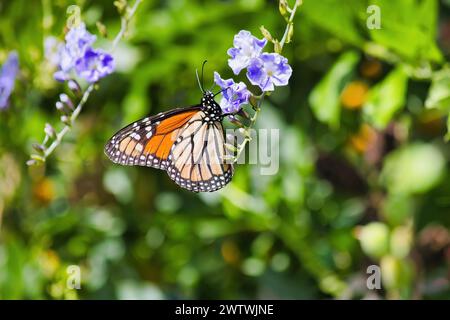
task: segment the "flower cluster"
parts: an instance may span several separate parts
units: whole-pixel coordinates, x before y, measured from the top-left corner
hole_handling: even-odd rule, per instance
[[[80,23],[69,30],[65,37],[65,42],[57,44],[57,51],[56,56],[51,54],[52,50],[49,49],[47,58],[57,63],[58,69],[54,75],[55,79],[59,81],[65,81],[71,79],[73,73],[91,83],[97,82],[98,80],[114,71],[115,65],[113,57],[106,52],[100,49],[94,49],[92,46],[96,40],[96,36],[88,32],[84,23]]]
[[[220,77],[219,73],[214,72],[214,80],[216,84],[222,88],[222,98],[220,102],[221,107],[225,113],[235,113],[240,110],[242,105],[248,103],[249,96],[251,95],[246,86],[244,82],[235,83],[233,79],[229,79],[225,80]]]
[[[15,82],[19,69],[19,64],[18,57],[17,53],[13,51],[8,56],[1,69],[0,74],[0,110],[8,108],[9,102],[9,98],[11,94],[14,89]]]
[[[273,91],[276,86],[286,86],[293,71],[286,58],[277,53],[263,53],[262,51],[267,43],[267,39],[259,39],[253,36],[249,31],[242,30],[234,37],[233,46],[227,52],[230,57],[228,63],[234,74],[238,75],[243,69],[247,69],[247,77],[251,84],[258,86],[264,92]],[[246,86],[243,82],[235,83],[233,79],[223,80],[216,71],[214,78],[216,83],[223,90],[220,104],[223,110],[227,113],[234,113],[240,110],[242,105],[247,103],[251,95]]]
[[[120,28],[111,45],[109,53],[93,47],[96,40],[96,36],[88,32],[85,25],[81,19],[81,10],[77,5],[72,5],[67,8],[68,17],[67,22],[68,31],[63,42],[58,41],[55,37],[47,37],[44,42],[44,51],[47,63],[57,70],[54,74],[55,79],[62,82],[67,81],[67,85],[76,100],[72,100],[67,94],[62,93],[55,105],[60,115],[60,119],[64,126],[58,131],[48,123],[44,127],[45,136],[41,144],[33,144],[34,151],[26,164],[33,165],[45,162],[48,158],[60,144],[75,122],[92,93],[96,89],[98,81],[114,71],[115,65],[111,52],[116,49],[120,41],[124,38],[130,22],[142,0],[134,0],[134,4],[129,7],[129,1],[115,1],[114,5],[118,8],[121,18]],[[81,86],[77,80],[83,79],[88,82],[88,86]],[[105,28],[102,24],[98,23],[100,33],[106,34]]]

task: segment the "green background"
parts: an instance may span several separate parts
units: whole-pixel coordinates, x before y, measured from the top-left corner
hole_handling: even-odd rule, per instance
[[[0,299],[61,299],[284,298],[295,299],[328,298],[356,299],[365,298],[410,299],[449,298],[450,218],[449,146],[446,142],[446,120],[450,105],[450,72],[446,65],[450,49],[450,1],[429,0],[347,0],[305,0],[295,17],[293,39],[283,50],[294,71],[288,87],[279,87],[263,104],[257,128],[280,128],[280,167],[277,175],[261,176],[259,165],[238,165],[232,182],[223,190],[210,194],[195,194],[178,188],[162,170],[114,165],[103,154],[103,145],[115,131],[134,120],[178,106],[197,104],[201,96],[195,78],[195,71],[206,58],[205,87],[212,85],[212,71],[217,71],[225,78],[231,77],[226,50],[232,46],[233,35],[243,28],[260,37],[259,26],[263,25],[280,40],[286,26],[276,1],[249,0],[233,1],[144,1],[139,7],[126,37],[115,52],[117,71],[100,82],[71,131],[44,166],[26,167],[34,142],[41,142],[45,122],[61,128],[55,105],[62,91],[76,99],[67,87],[53,80],[53,70],[43,55],[43,41],[49,35],[63,39],[68,1],[4,0],[0,2],[0,63],[12,49],[19,53],[20,71],[9,109],[0,112]],[[107,48],[120,27],[120,17],[111,1],[75,1],[82,9],[82,17],[90,31],[99,35],[96,46]],[[370,291],[366,285],[368,265],[381,266],[382,289]],[[66,284],[70,264],[81,267],[81,290],[69,289]],[[375,3],[381,11],[381,29],[369,29],[366,24],[372,13],[366,10]],[[107,26],[106,40],[97,31],[97,20]]]

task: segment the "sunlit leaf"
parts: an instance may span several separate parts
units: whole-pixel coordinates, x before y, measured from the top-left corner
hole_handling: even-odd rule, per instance
[[[373,222],[361,227],[359,233],[358,238],[364,253],[373,258],[379,258],[388,253],[389,247],[389,230],[388,226],[383,223],[379,222]]]
[[[383,81],[375,86],[370,90],[368,98],[363,107],[365,116],[370,123],[379,128],[383,128],[386,127],[393,117],[400,109],[404,107],[408,78],[401,66],[399,66],[391,72]]]
[[[317,25],[339,38],[356,45],[362,45],[363,39],[358,27],[357,17],[364,12],[366,7],[363,2],[356,0],[348,0],[337,5],[335,0],[322,0],[320,1],[304,1],[301,9],[309,19],[313,20]]]
[[[353,72],[355,66],[360,56],[356,52],[351,51],[341,55],[326,76],[316,86],[309,96],[309,102],[316,117],[321,121],[336,129],[339,125],[340,117],[340,94],[346,83],[349,75]]]
[[[395,151],[388,155],[384,163],[382,171],[382,182],[390,192],[408,194],[423,193],[428,191],[439,183],[446,171],[445,164],[445,160],[441,152],[438,148],[431,144],[415,143],[404,147]]]
[[[432,82],[425,104],[426,108],[436,108],[440,109],[444,111],[450,111],[450,68],[446,68],[438,72],[433,75]]]
[[[412,62],[416,63],[421,60],[428,60],[439,61],[443,58],[435,42],[437,14],[437,0],[431,0],[423,1],[399,0],[394,1],[388,0],[373,0],[369,2],[380,8],[380,17],[381,23],[380,28],[369,29],[370,35],[375,42],[384,46],[392,50],[396,53]]]

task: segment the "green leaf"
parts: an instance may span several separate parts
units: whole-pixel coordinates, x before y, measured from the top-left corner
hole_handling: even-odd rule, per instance
[[[352,44],[359,46],[363,44],[364,40],[359,30],[360,30],[357,19],[361,12],[365,12],[365,4],[359,0],[348,0],[337,5],[335,0],[322,0],[320,1],[304,1],[301,10],[306,16],[323,29],[329,32],[340,39]]]
[[[394,151],[387,156],[382,169],[381,178],[383,185],[392,193],[405,195],[423,193],[427,192],[439,183],[445,174],[445,161],[444,157],[439,149],[433,145],[421,143],[415,143]]]
[[[414,198],[410,196],[402,194],[389,194],[382,203],[381,212],[384,218],[390,225],[395,226],[405,224],[408,219],[413,215],[415,211],[415,207]]]
[[[363,107],[365,117],[373,125],[381,129],[386,127],[396,112],[400,110],[404,105],[408,78],[402,67],[399,66],[391,72],[383,81],[375,86],[371,89],[367,100]]]
[[[425,106],[428,108],[435,108],[440,109],[444,111],[450,111],[450,68],[445,68],[437,72],[433,75],[432,82],[429,92],[428,96],[425,102]]]
[[[373,41],[390,49],[399,55],[403,58],[415,63],[419,63],[423,60],[442,61],[442,55],[435,41],[437,26],[437,18],[438,8],[436,0],[417,1],[413,0],[398,0],[394,1],[390,0],[373,0],[368,3],[380,7],[381,23],[380,29],[369,29],[369,33]]]
[[[312,91],[309,97],[309,102],[314,113],[318,120],[327,124],[333,128],[339,127],[340,115],[340,94],[359,59],[359,55],[355,52],[351,51],[341,55],[328,73]]]

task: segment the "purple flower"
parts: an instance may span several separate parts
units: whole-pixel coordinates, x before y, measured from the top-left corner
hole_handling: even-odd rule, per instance
[[[17,52],[13,51],[8,56],[1,69],[0,74],[0,110],[8,107],[9,103],[9,98],[14,88],[15,82],[16,77],[19,70],[19,64]]]
[[[54,75],[55,79],[59,81],[64,81],[70,79],[70,73],[75,66],[76,62],[80,59],[96,40],[96,36],[88,32],[84,23],[80,23],[78,26],[71,28],[65,37],[65,43],[58,44],[58,71]]]
[[[79,58],[76,62],[75,69],[78,75],[86,80],[91,83],[96,82],[100,79],[114,71],[115,65],[113,57],[109,54],[101,50],[96,50],[89,48],[85,53],[83,57]]]
[[[49,36],[45,38],[44,43],[44,54],[46,58],[50,63],[52,65],[57,66],[59,63],[59,49],[63,44],[54,37],[53,36]]]
[[[234,40],[233,43],[234,47],[229,49],[227,52],[231,59],[227,60],[230,67],[236,75],[240,73],[240,71],[248,66],[253,58],[255,58],[259,56],[267,42],[267,40],[265,39],[260,40],[253,36],[250,32],[245,30],[241,30],[238,34],[234,36]]]
[[[250,96],[250,92],[248,91],[246,86],[243,82],[235,83],[233,79],[223,80],[217,72],[214,72],[214,80],[217,85],[221,87],[222,91],[222,98],[220,102],[221,107],[225,113],[234,113],[240,110],[242,105],[247,103]]]
[[[292,73],[292,69],[288,63],[288,60],[284,57],[276,53],[263,53],[257,58],[252,59],[247,71],[247,77],[253,85],[257,85],[264,91],[273,91],[275,86],[282,86],[287,85],[290,77]]]
[[[87,31],[84,23],[80,23],[78,26],[71,28],[65,37],[66,47],[71,55],[75,57],[79,57],[83,55],[86,50],[91,47],[91,46],[96,40],[96,36]]]
[[[61,70],[59,70],[54,73],[54,79],[60,82],[63,82],[70,79],[70,78],[69,74]]]

